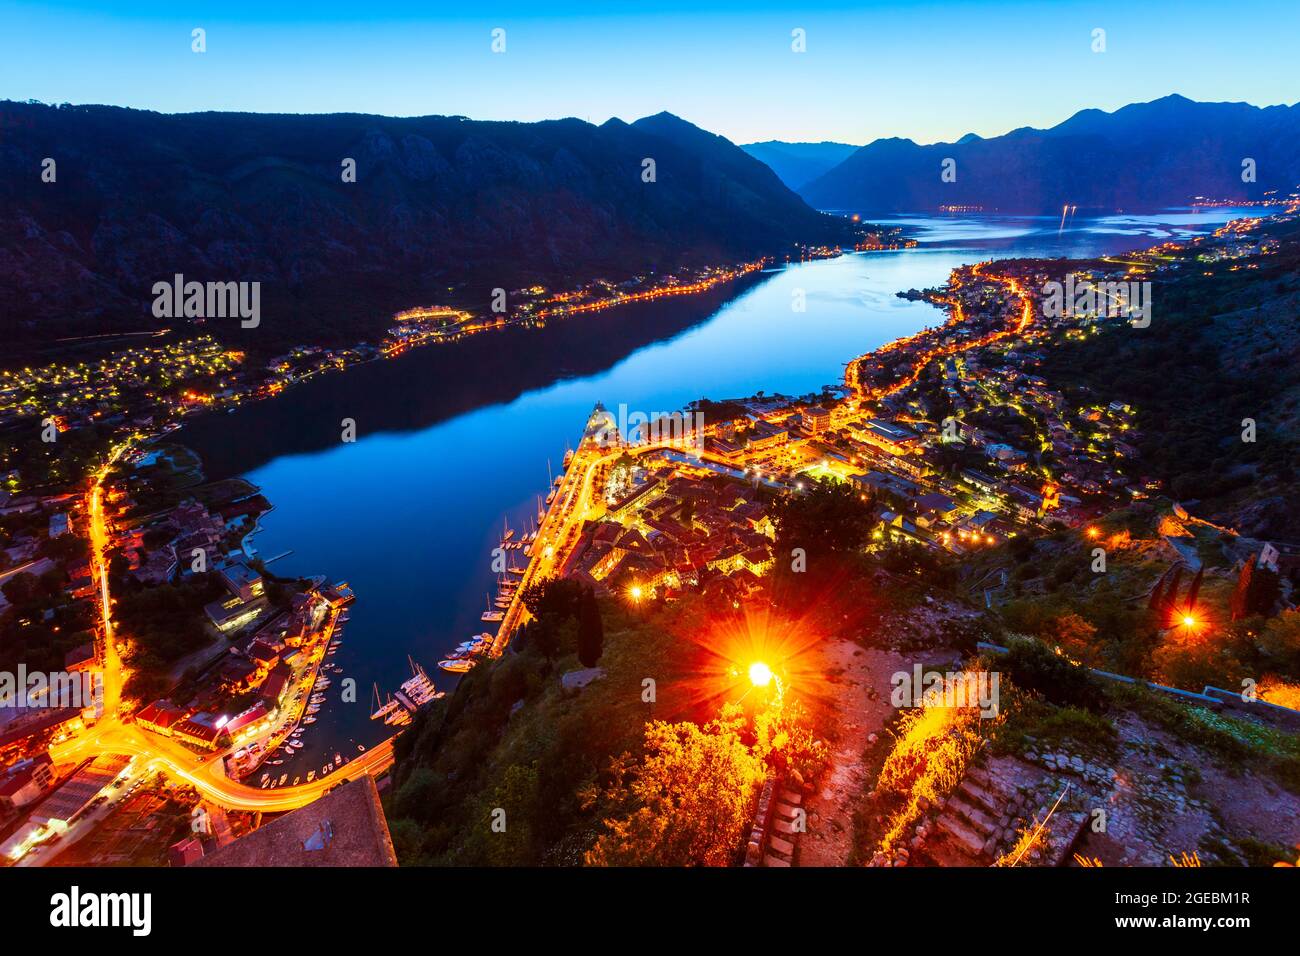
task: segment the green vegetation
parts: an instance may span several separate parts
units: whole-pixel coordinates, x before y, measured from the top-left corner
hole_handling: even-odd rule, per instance
[[[1269,774],[1292,792],[1300,793],[1300,736],[1214,712],[1202,707],[1188,707],[1140,685],[1116,685],[1108,690],[1109,697],[1119,705],[1134,711],[1186,742],[1214,754],[1228,766],[1241,770],[1255,769]]]
[[[485,661],[466,675],[456,692],[419,716],[397,742],[394,788],[385,805],[400,861],[408,865],[549,865],[572,864],[722,865],[734,862],[742,851],[759,781],[770,772],[783,772],[795,780],[814,780],[827,764],[828,748],[808,731],[810,721],[794,698],[770,707],[708,639],[739,627],[739,616],[722,620],[703,597],[632,610],[612,600],[597,600],[603,623],[602,677],[575,691],[564,690],[560,676],[577,667],[581,613],[553,622],[554,643],[542,646],[535,626],[500,659]],[[540,587],[529,596],[540,607],[562,601],[570,586],[563,582]]]
[[[803,493],[788,493],[776,499],[769,513],[776,530],[776,553],[788,556],[794,548],[802,548],[806,553],[810,567],[822,558],[836,559],[859,553],[865,548],[875,522],[870,501],[864,501],[851,484],[829,480],[815,480]]]
[[[165,691],[170,684],[165,674],[172,663],[212,642],[212,634],[203,612],[204,606],[226,592],[215,574],[202,574],[171,584],[144,587],[129,576],[112,580],[112,589],[116,602],[114,616],[121,632],[131,636],[127,662],[132,672],[125,691],[128,696],[141,700],[150,699]]]
[[[1138,433],[1129,437],[1141,453],[1143,473],[1161,477],[1175,498],[1199,500],[1206,515],[1226,514],[1251,501],[1265,506],[1252,533],[1292,540],[1300,538],[1300,514],[1282,502],[1267,502],[1290,491],[1300,459],[1300,436],[1294,426],[1294,402],[1300,391],[1300,369],[1292,358],[1300,338],[1300,325],[1295,306],[1300,286],[1300,250],[1288,242],[1279,254],[1262,258],[1253,271],[1218,263],[1205,276],[1201,267],[1161,274],[1155,289],[1156,312],[1148,329],[1114,325],[1082,341],[1063,343],[1047,352],[1041,374],[1063,387],[1069,400],[1080,406],[1099,395],[1131,404],[1137,411]],[[1244,419],[1256,422],[1256,441],[1241,440]]]
[[[997,659],[997,666],[1019,687],[1037,692],[1050,702],[1060,705],[1094,711],[1100,710],[1105,704],[1099,682],[1087,669],[1052,651],[1038,641],[1020,639],[1011,641],[1008,652]]]

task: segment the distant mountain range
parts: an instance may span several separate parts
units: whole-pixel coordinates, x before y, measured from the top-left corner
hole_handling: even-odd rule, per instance
[[[365,323],[382,329],[393,311],[419,303],[488,300],[489,290],[539,284],[560,288],[594,278],[626,279],[634,274],[781,252],[795,242],[838,242],[851,236],[846,221],[813,211],[768,168],[735,145],[664,112],[629,124],[614,118],[599,127],[574,119],[535,123],[479,122],[460,117],[395,118],[369,115],[164,114],[105,106],[55,106],[0,102],[0,336],[33,344],[66,335],[143,330],[162,324],[151,315],[153,283],[179,273],[198,281],[261,281],[262,337],[356,340]],[[342,182],[342,162],[356,161],[356,182]],[[42,181],[43,159],[55,159],[55,182]],[[654,159],[654,182],[643,181],[646,159]]]
[[[1110,113],[1088,109],[1047,130],[1023,128],[986,140],[970,133],[957,142],[921,146],[907,139],[877,139],[797,190],[813,207],[850,211],[866,214],[937,211],[941,205],[973,206],[988,212],[1021,213],[1059,212],[1066,203],[1091,211],[1148,210],[1186,204],[1197,196],[1218,199],[1257,200],[1273,189],[1285,195],[1300,186],[1300,105],[1261,108],[1243,103],[1201,103],[1174,94],[1148,103],[1133,104]],[[946,159],[955,160],[955,181],[945,182],[940,176]],[[1243,182],[1243,160],[1253,159],[1256,182]],[[777,149],[783,144],[762,144]]]
[[[853,145],[826,141],[815,143],[769,141],[742,145],[742,149],[766,164],[792,189],[797,190],[839,164],[859,148]]]

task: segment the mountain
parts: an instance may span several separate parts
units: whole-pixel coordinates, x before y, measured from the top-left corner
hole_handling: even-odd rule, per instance
[[[888,212],[934,212],[941,204],[978,206],[989,212],[1052,213],[1068,203],[1090,211],[1146,210],[1187,204],[1192,198],[1261,199],[1272,189],[1287,195],[1300,184],[1300,105],[1261,108],[1245,103],[1200,103],[1173,94],[1148,103],[1133,104],[1110,113],[1085,109],[1049,130],[1022,128],[987,140],[969,134],[957,142],[922,146],[906,139],[881,139],[861,148],[831,170],[798,189],[809,203],[821,209],[847,209],[868,214]],[[946,183],[940,178],[945,158],[955,160],[956,181]],[[1243,183],[1243,159],[1254,159],[1257,182]]]
[[[837,165],[859,148],[852,145],[826,141],[815,143],[796,143],[777,141],[765,141],[741,146],[744,151],[769,166],[789,188],[797,190]]]
[[[5,103],[0,114],[0,336],[30,343],[64,335],[147,330],[162,324],[151,315],[153,283],[181,272],[188,281],[261,281],[262,336],[306,340],[356,340],[363,326],[382,327],[395,310],[427,302],[487,303],[491,289],[541,284],[558,288],[600,277],[618,280],[683,264],[736,261],[803,242],[837,241],[848,236],[846,222],[816,212],[742,149],[667,113],[628,124],[614,118],[599,127],[574,119],[533,123],[479,122],[460,117],[397,118],[369,115],[166,114],[112,107]],[[349,158],[356,162],[356,182],[342,182],[342,163]],[[56,160],[54,183],[41,181],[44,158]],[[654,159],[655,181],[642,181],[645,159]]]

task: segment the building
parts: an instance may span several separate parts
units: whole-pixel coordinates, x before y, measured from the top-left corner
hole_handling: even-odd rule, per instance
[[[246,602],[252,602],[263,595],[264,591],[263,579],[260,574],[242,563],[236,563],[220,570],[220,576],[223,583],[232,594]]]
[[[850,476],[861,491],[875,495],[887,501],[906,506],[922,493],[920,486],[913,482],[895,475],[872,470],[864,474]]]
[[[89,670],[94,666],[96,659],[93,643],[86,643],[68,652],[65,656],[65,670],[72,672],[81,672]]]
[[[164,698],[156,701],[137,712],[134,718],[135,723],[153,732],[167,736],[171,736],[173,728],[184,716],[183,712]]]
[[[64,784],[39,806],[30,818],[31,822],[64,827],[88,808],[94,799],[126,770],[131,760],[128,756],[117,754],[101,754],[79,770]]]
[[[216,727],[211,714],[197,714],[174,723],[172,730],[172,735],[188,745],[203,750],[215,750],[223,733],[221,728]]]
[[[55,778],[52,761],[46,753],[36,757],[24,759],[9,767],[0,778],[0,812],[13,811],[31,804],[45,795],[53,786]]]
[[[233,742],[242,736],[246,736],[259,730],[268,730],[270,726],[262,726],[269,715],[269,708],[264,700],[260,700],[255,704],[238,714],[223,725],[222,730],[230,736]]]
[[[261,688],[260,696],[270,709],[276,709],[282,706],[291,684],[292,673],[287,663],[281,662],[272,668]]]
[[[223,633],[236,631],[250,624],[258,618],[267,605],[265,597],[260,596],[249,602],[236,595],[229,598],[212,602],[205,606],[205,612],[212,624]]]
[[[913,431],[903,426],[880,419],[871,419],[863,423],[854,423],[853,428],[854,434],[858,439],[881,448],[894,455],[905,456],[918,447],[920,437]]]
[[[169,865],[173,867],[183,867],[197,862],[204,857],[204,849],[200,840],[195,836],[189,836],[172,845],[168,852]]]
[[[760,451],[775,447],[788,441],[788,429],[760,419],[755,424],[748,437],[747,447],[751,451]]]
[[[315,802],[285,815],[197,861],[196,866],[232,867],[396,867],[397,859],[374,781],[369,775],[340,785]]]
[[[248,658],[257,664],[259,668],[270,670],[280,661],[280,654],[276,647],[260,638],[251,642],[245,652]]]
[[[803,424],[806,430],[815,435],[823,434],[831,426],[831,413],[826,409],[819,406],[811,406],[803,411],[802,416]]]

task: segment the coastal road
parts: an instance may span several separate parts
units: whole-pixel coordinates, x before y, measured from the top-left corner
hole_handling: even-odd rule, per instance
[[[362,773],[376,775],[391,767],[393,762],[393,739],[385,741],[345,764],[330,774],[300,786],[262,789],[231,780],[225,774],[221,753],[198,754],[176,740],[160,736],[135,725],[116,722],[99,724],[89,732],[51,748],[51,755],[56,763],[78,762],[102,753],[117,753],[141,759],[148,768],[161,771],[170,778],[190,783],[206,798],[227,810],[278,812],[293,810],[313,802],[339,781],[355,779]]]
[[[303,785],[262,790],[230,779],[224,772],[223,753],[199,754],[173,739],[150,732],[134,724],[124,722],[119,712],[124,675],[111,613],[112,603],[107,572],[107,551],[111,543],[103,508],[103,484],[109,472],[131,445],[131,440],[115,448],[103,468],[96,474],[87,502],[93,571],[98,577],[103,650],[102,673],[104,701],[104,715],[92,726],[49,748],[51,757],[58,764],[78,763],[102,753],[118,753],[143,759],[145,765],[193,785],[207,799],[228,810],[283,812],[310,804],[341,779],[353,779],[360,773],[379,774],[393,764],[393,740],[385,741],[326,776]]]

